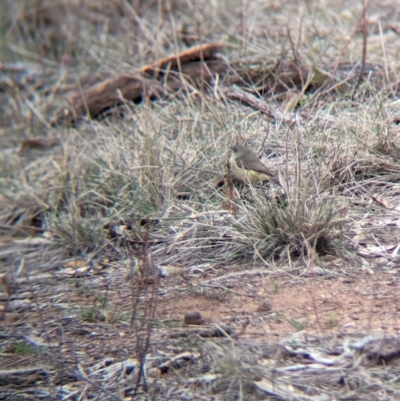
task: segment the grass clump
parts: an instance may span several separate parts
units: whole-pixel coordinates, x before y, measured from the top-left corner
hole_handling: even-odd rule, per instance
[[[225,344],[218,344],[209,342],[204,345],[202,355],[205,360],[212,366],[213,383],[208,390],[214,393],[223,393],[226,400],[242,399],[251,400],[258,400],[265,399],[265,395],[257,387],[254,382],[260,379],[261,370],[257,360],[250,353],[244,353],[236,347]]]
[[[236,255],[247,256],[256,255],[262,259],[277,258],[289,259],[294,258],[306,259],[316,255],[335,254],[341,251],[346,242],[345,235],[348,220],[341,218],[340,212],[335,205],[334,200],[328,197],[318,197],[312,192],[310,187],[302,189],[298,188],[279,200],[272,197],[263,190],[259,191],[251,188],[251,198],[239,205],[239,212],[240,216],[234,224],[236,231],[239,235],[237,239],[238,247]]]
[[[13,352],[21,356],[36,356],[40,353],[39,352],[37,348],[31,345],[24,342],[16,342],[14,346],[14,348]]]

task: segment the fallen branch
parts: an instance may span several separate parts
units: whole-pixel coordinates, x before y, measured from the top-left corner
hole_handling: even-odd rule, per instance
[[[218,74],[224,74],[227,70],[227,66],[222,59],[216,57],[215,53],[223,49],[223,43],[215,43],[206,45],[197,46],[187,51],[164,58],[151,65],[147,65],[140,70],[129,73],[123,73],[115,77],[105,80],[86,90],[73,93],[69,100],[69,105],[57,116],[56,121],[65,120],[73,122],[86,115],[94,117],[103,111],[126,101],[138,102],[146,98],[158,98],[176,90],[187,87],[188,83],[197,86],[209,80]]]
[[[296,118],[300,117],[298,114],[290,112],[286,112],[273,105],[269,104],[263,100],[251,94],[244,91],[238,87],[234,86],[224,91],[224,93],[228,98],[238,100],[241,102],[248,104],[248,105],[277,120],[286,122],[292,124],[296,122]]]

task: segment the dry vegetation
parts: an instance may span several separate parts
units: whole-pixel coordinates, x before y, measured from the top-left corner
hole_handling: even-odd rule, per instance
[[[400,348],[398,316],[400,185],[399,79],[400,11],[391,1],[265,1],[115,0],[51,1],[3,0],[0,4],[0,170],[0,340],[0,400],[119,400],[128,399],[181,400],[394,400],[400,398]],[[246,186],[232,181],[227,166],[230,147],[237,139],[256,150],[268,166],[278,172],[284,189],[271,185]],[[324,303],[331,295],[334,300],[338,284],[351,291],[330,309]],[[355,296],[372,301],[359,307],[363,318],[350,305]],[[179,53],[203,43],[204,49],[186,58]],[[202,315],[185,316],[196,308]],[[312,306],[302,311],[303,300]]]

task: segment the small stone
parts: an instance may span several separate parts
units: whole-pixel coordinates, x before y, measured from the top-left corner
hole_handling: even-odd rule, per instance
[[[203,319],[201,315],[198,311],[194,311],[187,313],[184,317],[184,323],[190,325],[199,325],[203,324]]]
[[[268,312],[272,311],[272,306],[271,302],[267,299],[263,301],[262,301],[258,308],[257,307],[257,312]]]

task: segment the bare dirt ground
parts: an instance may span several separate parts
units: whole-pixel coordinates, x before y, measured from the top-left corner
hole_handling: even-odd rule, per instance
[[[159,309],[159,317],[179,321],[188,311],[195,310],[201,313],[206,323],[222,325],[232,324],[239,330],[245,326],[240,338],[261,338],[268,341],[281,340],[302,329],[306,329],[310,333],[324,335],[336,333],[353,332],[392,334],[399,334],[399,298],[398,290],[399,274],[397,270],[391,272],[373,273],[365,272],[342,277],[323,278],[309,274],[297,278],[273,276],[263,277],[263,272],[241,274],[237,277],[208,280],[204,287],[199,280],[199,287],[204,294],[191,293],[190,289],[182,290],[182,295],[176,294],[163,297]],[[270,304],[270,311],[264,303]],[[168,293],[168,283],[165,289]]]
[[[315,374],[324,384],[331,380],[330,389],[344,399],[362,393],[356,386],[352,391],[344,391],[340,383],[342,376],[351,382],[357,378],[349,354],[355,353],[364,368],[375,369],[382,359],[388,364],[387,377],[394,377],[396,370],[397,341],[399,328],[398,289],[399,274],[397,268],[378,271],[340,267],[348,273],[332,268],[339,261],[335,258],[325,258],[325,267],[330,266],[332,270],[324,273],[312,266],[300,273],[294,269],[292,274],[272,273],[262,267],[232,267],[222,270],[191,273],[181,267],[169,267],[159,279],[157,301],[150,346],[147,350],[148,366],[147,380],[152,389],[147,395],[157,399],[165,391],[171,391],[171,399],[203,399],[209,391],[228,394],[237,374],[244,383],[254,383],[246,392],[256,399],[266,393],[274,394],[283,399],[306,399],[303,393],[296,394],[283,383],[293,383],[301,389],[303,379],[312,383],[314,399],[320,399],[322,392],[315,383]],[[82,394],[82,385],[90,386],[92,395],[111,397],[117,384],[124,388],[124,398],[139,397],[134,394],[135,380],[131,373],[135,370],[138,345],[137,326],[129,323],[136,307],[135,315],[146,316],[146,302],[152,302],[152,294],[144,295],[138,304],[133,298],[125,270],[111,265],[96,273],[91,270],[81,277],[71,277],[70,266],[59,271],[58,279],[51,275],[15,285],[14,294],[6,297],[9,303],[3,315],[3,360],[8,369],[2,373],[13,397],[55,397],[62,394]],[[274,384],[264,370],[268,365],[283,382]],[[195,311],[200,313],[202,321],[187,321],[189,315]],[[370,392],[372,400],[383,389],[375,383],[375,390]],[[28,386],[31,382],[42,383],[39,391]],[[362,378],[366,382],[377,380],[369,375]],[[61,381],[64,385],[57,389],[51,385]],[[177,379],[186,383],[183,388],[176,384]],[[80,367],[79,373],[74,369],[77,363]],[[386,387],[386,394],[395,393]],[[261,363],[264,368],[253,370]]]

